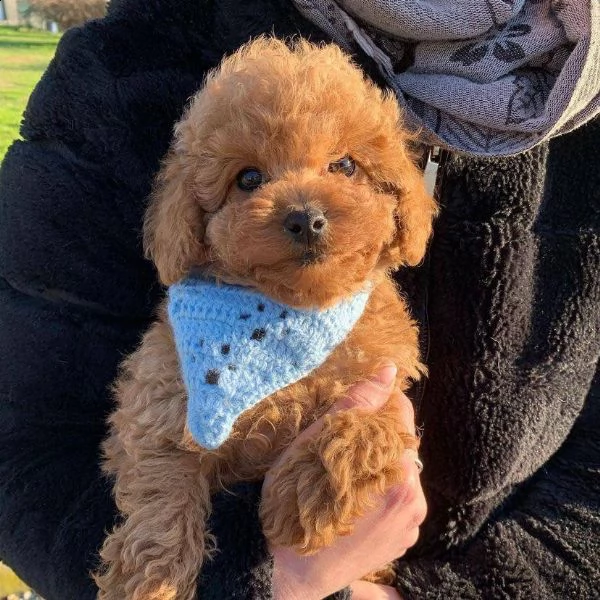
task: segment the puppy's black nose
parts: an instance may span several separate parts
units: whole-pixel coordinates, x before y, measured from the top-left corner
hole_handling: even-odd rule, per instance
[[[322,211],[312,208],[308,208],[303,210],[294,210],[287,215],[284,221],[284,228],[287,234],[296,242],[310,245],[318,241],[325,232],[327,224],[327,220]]]

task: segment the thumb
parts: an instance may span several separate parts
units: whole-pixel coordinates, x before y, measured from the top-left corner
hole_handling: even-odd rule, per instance
[[[388,400],[393,388],[397,372],[397,368],[393,362],[387,360],[382,365],[375,373],[374,376],[366,380],[360,381],[350,387],[345,396],[339,400],[321,417],[313,423],[298,436],[297,441],[301,441],[311,437],[319,431],[322,426],[324,417],[328,414],[333,414],[339,411],[355,408],[364,408],[368,410],[376,411],[379,408]]]
[[[336,402],[328,412],[333,413],[354,408],[363,408],[371,410],[376,410],[382,406],[389,398],[394,386],[397,372],[397,367],[390,361],[385,361],[383,365],[378,369],[373,377],[356,383],[350,388],[345,396]]]
[[[396,365],[387,359],[370,379],[359,382],[350,387],[346,395],[336,402],[326,414],[332,414],[341,410],[361,407],[374,411],[381,407],[388,399],[393,389],[397,371]],[[324,415],[300,433],[293,443],[280,457],[267,474],[265,478],[265,485],[269,485],[270,473],[280,464],[285,461],[292,448],[317,434],[323,425]]]

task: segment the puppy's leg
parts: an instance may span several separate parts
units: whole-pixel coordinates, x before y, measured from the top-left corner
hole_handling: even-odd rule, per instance
[[[149,452],[130,466],[130,472],[122,472],[117,478],[116,490],[118,506],[126,518],[106,539],[101,552],[104,568],[95,578],[100,590],[98,600],[191,600],[195,597],[196,581],[204,556],[209,553],[214,540],[205,532],[205,523],[210,510],[209,482],[199,476],[199,455],[169,449],[168,453],[157,450]]]
[[[391,400],[377,412],[373,413],[352,409],[325,416],[323,429],[313,438],[306,441],[297,452],[278,469],[261,505],[261,516],[264,534],[272,543],[295,548],[300,553],[309,554],[332,543],[337,536],[351,534],[356,519],[372,506],[374,497],[402,481],[403,475],[399,461],[405,448],[416,447],[417,442],[413,435],[407,433],[395,401]]]

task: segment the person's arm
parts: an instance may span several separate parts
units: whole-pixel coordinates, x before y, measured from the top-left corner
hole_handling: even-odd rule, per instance
[[[399,561],[398,588],[405,599],[429,597],[466,600],[496,598],[502,590],[507,598],[554,599],[574,598],[582,600],[595,597],[600,579],[600,538],[597,534],[600,528],[600,445],[597,440],[600,427],[600,372],[599,370],[583,410],[568,439],[553,458],[499,507],[496,514],[488,520],[472,540],[436,558],[427,558]]]
[[[428,299],[429,378],[420,406],[418,422],[424,424],[421,450],[425,466],[422,478],[430,510],[419,544],[399,565],[399,591],[406,598],[545,598],[592,598],[597,591],[600,537],[591,533],[598,528],[600,489],[598,432],[598,375],[594,376],[600,351],[600,245],[600,171],[592,167],[600,161],[600,120],[596,121],[565,137],[516,157],[488,159],[452,157],[442,188],[442,206],[427,265]]]
[[[106,432],[105,420],[111,408],[110,384],[124,355],[134,349],[142,329],[147,326],[158,291],[150,265],[144,262],[137,236],[143,210],[142,198],[150,183],[151,153],[169,140],[167,135],[146,144],[147,154],[138,156],[127,142],[133,127],[128,124],[127,86],[120,85],[99,58],[99,49],[112,38],[101,23],[66,33],[58,46],[57,54],[29,102],[23,127],[24,141],[15,142],[4,159],[0,176],[0,506],[0,557],[47,600],[94,599],[96,594],[89,572],[96,566],[97,550],[116,513],[109,483],[100,473],[99,445]]]
[[[114,505],[111,495],[111,484],[100,474],[98,448],[105,433],[104,419],[111,406],[107,388],[119,360],[115,347],[125,352],[137,342],[137,327],[123,319],[117,324],[85,307],[43,298],[39,292],[13,288],[4,278],[0,280],[0,557],[47,600],[92,600],[96,594],[89,572],[95,566],[97,549],[114,518]]]

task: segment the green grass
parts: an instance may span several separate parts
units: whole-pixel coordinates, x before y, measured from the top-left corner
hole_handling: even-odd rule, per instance
[[[7,26],[0,26],[0,162],[13,140],[19,137],[19,128],[23,112],[30,94],[53,56],[60,36],[47,32]]]
[[[0,564],[0,598],[13,594],[25,591],[28,589],[14,574],[10,569],[1,563]]]

